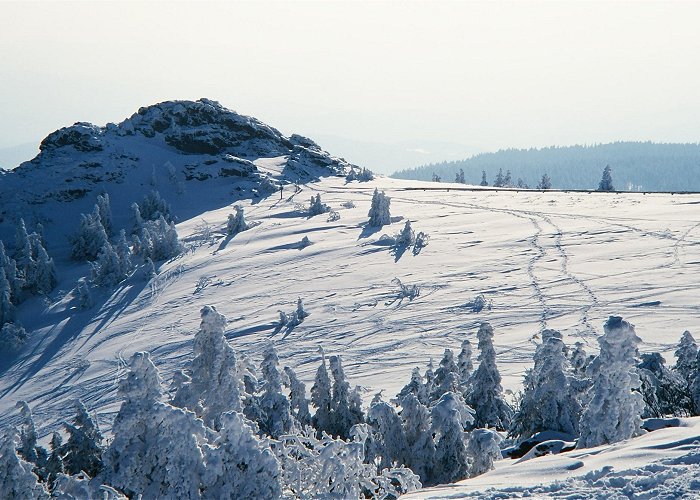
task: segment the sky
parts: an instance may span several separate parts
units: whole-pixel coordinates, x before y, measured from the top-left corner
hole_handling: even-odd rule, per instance
[[[38,142],[53,130],[82,120],[96,123],[119,122],[143,106],[170,99],[212,98],[237,111],[260,119],[284,132],[323,137],[347,154],[377,143],[423,155],[472,153],[510,147],[536,147],[630,140],[697,143],[700,138],[700,39],[698,2],[527,1],[509,2],[361,2],[357,1],[275,2],[65,2],[56,0],[42,3],[0,1],[0,148]]]

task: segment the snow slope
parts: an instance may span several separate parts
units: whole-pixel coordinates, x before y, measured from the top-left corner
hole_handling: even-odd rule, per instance
[[[92,168],[79,165],[80,150],[44,161],[40,158],[17,169],[25,178],[0,176],[0,209],[5,213],[0,232],[5,239],[12,233],[12,216],[29,209],[33,222],[44,220],[49,251],[57,259],[60,285],[48,298],[34,297],[18,307],[19,320],[32,331],[27,346],[16,357],[0,359],[0,425],[17,422],[16,401],[28,400],[43,436],[72,414],[71,400],[80,397],[108,432],[119,401],[116,398],[117,381],[125,373],[125,360],[135,351],[150,350],[167,384],[175,370],[191,358],[193,338],[199,324],[199,309],[209,303],[228,317],[227,336],[234,348],[259,360],[266,341],[274,341],[282,364],[292,366],[304,382],[310,382],[319,362],[318,345],[330,354],[340,354],[351,382],[362,386],[367,401],[378,391],[391,398],[409,379],[411,368],[424,367],[431,357],[437,361],[446,347],[457,349],[465,336],[475,342],[477,326],[486,319],[494,326],[498,365],[506,388],[516,391],[544,327],[562,330],[565,343],[584,342],[591,353],[608,315],[619,315],[635,324],[645,350],[659,350],[672,363],[675,345],[684,330],[698,331],[697,266],[700,265],[700,195],[461,191],[460,186],[378,178],[371,182],[348,182],[331,174],[349,168],[344,162],[312,148],[301,151],[289,139],[276,136],[281,148],[184,154],[156,134],[153,139],[139,134],[120,136],[107,127],[101,136],[105,150],[128,158],[97,168],[102,172],[121,172],[116,178],[89,179],[83,175],[65,183],[65,173]],[[147,282],[137,273],[115,289],[95,291],[95,307],[80,311],[73,292],[79,278],[89,272],[88,265],[69,261],[65,236],[76,228],[78,212],[89,212],[96,196],[105,188],[113,199],[113,210],[118,228],[126,223],[125,207],[156,186],[178,214],[177,230],[189,249],[178,258],[160,265],[156,277]],[[382,236],[397,234],[406,220],[431,237],[428,246],[415,256],[411,251],[397,253]],[[395,221],[379,230],[364,226],[374,188],[386,189]],[[255,165],[253,178],[233,179],[219,174],[230,153]],[[252,228],[231,238],[224,236],[227,216],[234,204],[242,205]],[[90,190],[74,201],[51,197],[38,200],[59,179],[65,184],[82,185]],[[310,316],[291,330],[276,325],[279,310],[291,312],[300,296]],[[308,216],[305,210],[311,196],[318,194],[340,217]],[[276,182],[302,180],[297,188],[291,182],[280,193],[260,190],[264,177]],[[397,277],[406,285],[419,285],[421,295],[411,300],[398,297]],[[480,293],[493,303],[477,314],[468,304]],[[496,486],[500,471],[484,477],[480,487]],[[682,429],[697,434],[697,422],[689,421]],[[583,471],[594,470],[600,464],[584,461]],[[313,173],[301,178],[291,166]],[[331,169],[313,163],[315,157],[327,162]],[[312,244],[304,247],[299,243],[307,235]],[[559,462],[551,466],[555,472],[563,468]],[[176,173],[173,177],[167,165],[169,161]]]

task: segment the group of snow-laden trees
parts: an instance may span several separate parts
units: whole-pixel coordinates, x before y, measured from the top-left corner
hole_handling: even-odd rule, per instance
[[[4,241],[0,240],[0,352],[5,351],[9,352],[18,349],[24,342],[27,336],[24,329],[16,317],[14,307],[32,295],[46,295],[55,288],[57,281],[56,267],[53,260],[46,251],[42,225],[37,223],[34,232],[28,233],[24,220],[20,218],[17,223],[14,246],[8,249]]]
[[[64,440],[60,431],[53,434],[49,451],[39,445],[31,413],[26,403],[19,404],[23,423],[20,431],[7,427],[0,438],[0,497],[26,499],[55,497],[67,499],[102,498],[247,498],[311,497],[354,498],[365,497],[392,498],[421,487],[418,476],[389,454],[394,448],[393,431],[404,428],[393,412],[381,412],[382,402],[365,416],[357,388],[351,389],[339,356],[321,357],[321,363],[309,401],[306,388],[290,367],[281,368],[277,352],[271,343],[266,347],[259,367],[234,351],[225,338],[226,318],[209,305],[201,310],[201,326],[194,339],[194,356],[187,369],[176,373],[167,389],[149,353],[137,352],[131,358],[129,371],[119,384],[118,395],[123,401],[112,425],[112,438],[107,445],[85,406],[78,402],[74,421],[63,424],[68,438]]]
[[[162,261],[177,256],[182,249],[168,204],[162,199],[157,191],[153,191],[139,204],[135,203],[131,204],[131,219],[129,231],[122,229],[114,236],[115,231],[109,197],[107,193],[98,196],[93,212],[89,214],[82,214],[78,231],[71,237],[72,249],[71,256],[77,260],[89,260],[92,268],[91,279],[95,285],[111,287],[123,281],[136,270],[135,257],[139,257],[146,276],[150,277],[154,271],[154,261]],[[82,294],[89,293],[89,289],[84,286],[78,291]]]

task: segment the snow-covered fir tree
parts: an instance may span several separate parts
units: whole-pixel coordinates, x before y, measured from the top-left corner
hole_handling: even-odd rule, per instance
[[[144,257],[150,258],[154,261],[161,261],[170,259],[182,253],[183,247],[179,240],[177,231],[173,222],[168,223],[165,218],[161,216],[156,220],[145,222],[143,227],[139,236],[141,243],[141,252]]]
[[[10,283],[6,276],[4,268],[0,267],[0,326],[13,322],[15,318],[15,307],[12,301],[12,291]]]
[[[15,428],[6,428],[5,433],[0,439],[0,498],[7,500],[29,500],[48,499],[49,495],[42,484],[38,482],[38,478],[32,471],[35,466],[20,458],[15,451],[18,447],[19,436]]]
[[[569,359],[571,368],[576,376],[580,377],[585,376],[586,371],[589,361],[589,357],[586,351],[582,342],[577,342],[574,344],[574,348],[570,352]]]
[[[493,182],[493,186],[496,187],[503,187],[504,185],[504,178],[502,170],[502,168],[499,168],[499,171],[496,177]]]
[[[371,405],[367,414],[367,422],[372,429],[374,434],[372,455],[375,457],[379,470],[405,464],[407,460],[408,451],[406,438],[401,420],[393,406],[383,401]]]
[[[421,482],[425,485],[431,484],[433,464],[435,457],[435,446],[432,435],[429,409],[413,394],[409,394],[401,400],[401,415],[407,447],[405,464],[420,477]]]
[[[105,242],[98,256],[96,261],[91,263],[91,274],[92,280],[97,286],[111,287],[116,285],[121,282],[126,278],[119,256],[112,245],[108,242]]]
[[[305,310],[303,302],[301,298],[298,298],[295,313],[295,317],[298,321],[299,322],[303,321],[307,316],[308,318],[309,313]]]
[[[36,293],[42,294],[46,294],[54,289],[58,281],[56,267],[52,258],[51,259],[43,246],[39,243],[37,247],[37,257],[35,270],[33,276],[34,282],[32,288]]]
[[[692,400],[693,404],[694,415],[700,415],[700,349],[696,359],[696,366],[695,375],[692,382],[690,386],[690,396]]]
[[[102,469],[102,448],[101,443],[103,438],[95,421],[89,414],[85,406],[80,400],[75,400],[76,415],[71,423],[64,422],[64,426],[68,434],[68,439],[61,448],[61,455],[65,471],[70,474],[86,473],[91,477],[95,477]]]
[[[496,364],[496,355],[493,343],[493,329],[489,323],[483,322],[477,333],[479,354],[478,359],[479,365],[469,381],[469,391],[466,398],[467,404],[475,410],[475,427],[494,427],[500,430],[508,429],[512,415],[512,410],[503,397],[501,382],[501,377]]]
[[[434,484],[452,483],[465,478],[469,476],[470,459],[465,443],[464,426],[473,422],[471,415],[458,396],[449,392],[442,395],[441,399],[431,408],[432,429],[436,443],[432,479]]]
[[[316,410],[312,420],[313,427],[317,429],[319,437],[323,431],[332,435],[333,430],[332,413],[332,398],[331,394],[332,386],[326,365],[325,356],[322,348],[319,348],[321,355],[321,363],[316,373],[314,383],[311,389],[311,401]]]
[[[615,191],[612,178],[611,168],[608,164],[604,169],[603,174],[601,180],[599,184],[598,191],[609,191],[607,192]]]
[[[368,213],[369,220],[368,225],[371,227],[380,227],[391,223],[390,208],[390,198],[382,191],[380,193],[376,187],[373,195],[370,209]]]
[[[46,471],[46,483],[51,487],[58,475],[65,473],[61,451],[62,445],[62,440],[61,436],[58,432],[54,432],[50,444],[51,450],[47,460],[45,471]]]
[[[278,461],[268,446],[257,438],[253,429],[243,415],[237,412],[227,412],[221,415],[221,428],[213,444],[204,446],[204,456],[206,463],[201,498],[231,499],[256,498],[274,499],[282,497],[281,473]]]
[[[200,498],[204,479],[205,466],[200,444],[206,441],[207,432],[201,420],[192,413],[161,402],[163,392],[159,374],[148,353],[138,352],[132,356],[128,375],[119,384],[118,395],[124,400],[111,428],[114,437],[104,454],[104,469],[97,478],[103,482],[119,489],[131,497],[195,499]]]
[[[459,378],[459,382],[461,390],[465,394],[468,390],[468,385],[473,369],[471,342],[467,339],[462,341],[460,352],[458,355],[457,364]]]
[[[300,381],[292,368],[285,366],[284,371],[285,376],[284,381],[285,385],[289,390],[289,404],[292,415],[299,425],[299,429],[307,426],[311,425],[311,415],[309,409],[309,401],[306,396],[306,387],[304,383]]]
[[[114,229],[112,219],[112,213],[111,209],[110,200],[108,193],[103,193],[105,194],[98,195],[96,205],[100,220],[101,223],[105,230],[108,235],[113,235]]]
[[[194,339],[194,356],[188,376],[178,387],[172,401],[175,406],[190,409],[203,419],[206,425],[216,430],[221,426],[220,418],[223,413],[229,411],[242,411],[241,393],[243,392],[243,383],[238,374],[236,354],[225,338],[224,333],[226,318],[216,310],[215,306],[205,306],[200,310],[201,318],[200,328]]]
[[[364,422],[364,417],[357,394],[351,391],[350,385],[346,378],[342,365],[340,356],[329,356],[329,366],[333,379],[333,385],[331,394],[332,424],[333,435],[338,436],[344,439],[348,439],[351,426]]]
[[[604,325],[605,334],[598,338],[600,353],[592,362],[588,369],[593,383],[591,390],[592,397],[580,420],[580,437],[578,443],[579,448],[593,447],[628,439],[641,433],[641,414],[644,409],[644,402],[638,390],[641,383],[635,368],[638,344],[641,340],[636,335],[633,325],[625,321],[621,317],[611,316]]]
[[[16,261],[10,257],[6,250],[4,243],[0,239],[0,268],[4,269],[5,277],[8,282],[10,293],[10,299],[14,304],[19,303],[22,286],[22,281],[18,274]]]
[[[676,362],[674,369],[683,380],[685,380],[688,387],[692,382],[697,370],[697,362],[698,348],[694,338],[688,330],[683,333],[675,352]]]
[[[245,220],[243,207],[236,205],[234,208],[234,213],[228,215],[227,226],[227,235],[232,236],[248,229],[248,225]]]
[[[21,458],[35,466],[34,471],[42,479],[42,471],[45,467],[48,456],[47,450],[37,444],[38,438],[32,413],[28,405],[25,401],[20,401],[15,405],[20,411],[20,415],[22,419],[22,423],[20,435],[20,445],[17,450]]]
[[[508,170],[503,178],[502,185],[504,187],[512,187],[512,179],[510,170]]]
[[[528,374],[520,407],[513,419],[510,434],[522,439],[530,437],[539,432],[546,431],[555,431],[575,436],[578,432],[578,422],[580,418],[581,408],[575,394],[570,388],[563,343],[560,335],[543,336],[544,341],[536,350],[534,359],[535,365]]]
[[[279,370],[279,360],[274,345],[270,342],[265,350],[261,368],[263,379],[263,386],[259,404],[262,411],[263,417],[259,424],[262,432],[276,439],[280,436],[289,432],[293,427],[293,421],[289,399],[282,393],[282,376]]]
[[[466,183],[465,178],[464,171],[461,167],[459,171],[459,172],[456,173],[455,179],[455,183],[459,183],[464,184]]]
[[[414,395],[422,404],[428,404],[429,400],[425,385],[419,369],[417,367],[412,370],[410,382],[405,386],[402,389],[396,396],[395,401],[398,404],[402,404],[401,402],[409,395]]]
[[[687,390],[688,384],[680,375],[665,366],[665,360],[661,354],[657,352],[642,354],[640,363],[636,366],[640,377],[641,385],[639,391],[643,397],[646,407],[642,414],[642,418],[657,417],[664,417],[669,415],[682,416],[688,416],[692,414],[692,402]]]
[[[480,184],[480,186],[488,186],[487,176],[486,175],[486,171],[484,170],[482,170],[482,178]]]
[[[542,177],[536,187],[536,189],[541,190],[548,190],[552,188],[551,179],[545,172],[542,176]]]
[[[81,214],[79,228],[76,234],[71,237],[72,248],[71,253],[72,258],[76,260],[95,260],[106,243],[110,243],[106,230],[102,224],[98,206],[96,206],[91,214]]]
[[[140,218],[144,221],[154,221],[162,218],[169,223],[174,220],[171,214],[171,210],[169,205],[161,196],[157,190],[153,190],[149,194],[145,196],[142,202],[138,205]]]
[[[131,234],[135,235],[140,233],[143,228],[144,222],[138,203],[135,202],[130,205],[130,214]]]
[[[445,349],[444,354],[439,366],[435,371],[435,375],[430,396],[430,400],[431,404],[440,399],[442,395],[448,392],[461,393],[459,371],[454,359],[454,352],[450,349]]]

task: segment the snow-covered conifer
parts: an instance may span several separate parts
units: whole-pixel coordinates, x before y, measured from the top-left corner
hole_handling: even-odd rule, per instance
[[[245,220],[244,215],[244,209],[237,205],[234,206],[235,214],[229,214],[227,224],[227,234],[232,236],[242,231],[248,230],[248,225]]]
[[[309,314],[305,309],[301,298],[298,298],[297,302],[296,311],[295,310],[296,317],[299,321],[300,322],[304,320]]]
[[[402,465],[406,463],[406,459],[408,452],[406,438],[401,420],[393,407],[388,403],[381,401],[370,406],[367,416],[367,422],[372,428],[374,432],[374,440],[373,438],[374,450],[373,455],[380,458],[378,466],[379,470],[390,468],[395,465]]]
[[[149,194],[145,196],[143,200],[139,205],[139,212],[143,221],[152,221],[157,220],[162,217],[168,222],[173,222],[170,207],[157,190],[153,190]]]
[[[136,234],[140,233],[143,228],[144,222],[140,210],[138,203],[135,202],[130,205],[131,234]]]
[[[700,415],[700,351],[699,349],[696,359],[696,364],[695,375],[692,382],[690,386],[690,394],[693,404],[694,415]]]
[[[510,170],[507,170],[507,171],[503,179],[502,187],[512,187],[512,179]]]
[[[435,456],[435,445],[432,437],[430,415],[426,406],[413,394],[409,394],[401,400],[401,415],[406,441],[407,451],[405,464],[419,476],[421,481],[424,485],[431,484],[432,469]]]
[[[480,475],[493,469],[493,462],[501,458],[501,452],[499,445],[502,439],[498,433],[489,429],[475,429],[469,433],[467,441],[467,453],[472,459],[469,471],[469,476],[474,477]]]
[[[455,182],[458,183],[464,184],[466,183],[465,178],[464,171],[461,167],[458,173],[456,173]]]
[[[421,403],[426,404],[430,401],[426,392],[426,387],[423,381],[423,378],[420,372],[419,368],[413,368],[411,375],[411,381],[405,386],[402,389],[396,396],[395,402],[400,405],[402,400],[410,394],[413,394]]]
[[[332,433],[333,429],[332,414],[331,416],[332,406],[331,408],[332,400],[331,391],[332,387],[330,378],[326,367],[325,356],[323,349],[319,347],[321,355],[321,364],[317,370],[314,383],[311,389],[311,401],[316,410],[312,420],[312,424],[320,436],[322,432]]]
[[[564,345],[560,336],[553,335],[547,336],[543,334],[544,343],[536,350],[534,361],[536,366],[529,372],[519,410],[514,417],[510,431],[511,435],[523,438],[528,438],[541,431],[555,431],[565,433],[573,436],[577,435],[581,408],[575,393],[570,386],[570,380],[566,373],[566,360],[564,352]]]
[[[280,466],[270,448],[258,439],[243,415],[236,412],[228,412],[221,415],[221,428],[214,444],[204,446],[207,467],[202,490],[202,497],[223,499],[264,498],[274,499],[282,497]]]
[[[434,484],[442,484],[455,482],[468,477],[470,461],[465,443],[464,426],[471,417],[466,408],[455,394],[449,392],[442,395],[440,399],[431,409],[432,428],[436,442],[432,479]]]
[[[145,222],[142,230],[140,236],[143,257],[148,257],[155,261],[161,261],[170,259],[180,254],[183,249],[182,245],[179,240],[177,231],[173,222],[169,223],[161,216],[157,220]]]
[[[641,382],[640,392],[646,405],[646,409],[642,415],[643,418],[654,417],[663,417],[670,415],[685,416],[692,412],[692,402],[687,392],[688,384],[679,374],[667,368],[663,356],[658,352],[642,354],[640,362],[637,367]]]
[[[430,403],[434,402],[440,399],[442,395],[448,392],[460,392],[460,384],[459,371],[454,359],[454,355],[452,349],[445,349],[444,354],[439,366],[436,370],[432,391],[430,395]]]
[[[125,230],[122,229],[114,245],[114,249],[117,254],[121,273],[125,277],[129,275],[133,269],[132,259],[132,252],[127,240]]]
[[[23,218],[20,218],[17,224],[15,238],[14,256],[15,258],[17,267],[23,277],[27,277],[33,267],[32,247],[29,235]]]
[[[637,346],[641,340],[636,335],[633,325],[625,321],[621,317],[611,316],[604,325],[605,334],[599,337],[600,352],[589,367],[593,385],[591,389],[592,397],[580,420],[580,437],[578,443],[579,448],[592,447],[628,439],[641,433],[641,414],[644,409],[644,402],[638,390],[641,383],[638,375],[635,370],[635,361],[637,354]]]
[[[13,303],[17,303],[20,301],[20,297],[22,286],[22,282],[18,274],[16,261],[10,257],[7,253],[3,242],[0,239],[0,267],[4,270],[6,279],[8,281],[10,293],[10,299]],[[0,324],[2,323],[0,319]]]
[[[551,180],[549,176],[545,173],[544,172],[541,179],[538,184],[537,183],[536,189],[543,190],[548,190],[552,188]]]
[[[598,191],[606,191],[610,192],[615,190],[613,183],[611,171],[611,167],[607,164],[603,172],[602,178],[599,184]]]
[[[108,236],[101,222],[98,206],[96,206],[92,214],[80,214],[80,225],[77,233],[71,237],[72,248],[71,253],[72,258],[78,260],[95,260],[106,243],[109,243]]]
[[[488,186],[487,176],[486,175],[486,171],[484,170],[482,170],[482,179],[480,183],[481,186]]]
[[[424,404],[429,405],[430,403],[430,396],[433,390],[434,386],[434,380],[435,376],[433,368],[434,368],[433,361],[432,357],[431,357],[426,368],[424,377],[425,383],[426,400]]]
[[[11,285],[6,276],[4,268],[0,267],[0,327],[15,320],[15,308],[12,302],[12,294]]]
[[[293,416],[300,425],[301,429],[311,424],[311,417],[309,409],[309,401],[306,396],[306,387],[304,383],[299,380],[292,368],[284,366],[285,380],[285,384],[289,389],[289,404]]]
[[[333,435],[346,439],[349,437],[350,428],[354,425],[363,422],[363,416],[357,414],[357,402],[352,400],[353,398],[349,383],[346,378],[342,365],[340,356],[329,356],[329,366],[333,379],[333,386],[331,395],[332,425]]]
[[[279,368],[279,360],[274,346],[271,342],[265,350],[264,356],[261,367],[264,383],[259,403],[263,414],[263,420],[259,422],[261,431],[266,434],[276,439],[280,436],[289,432],[293,426],[293,421],[291,413],[290,403],[286,396],[282,393],[282,378]]]
[[[493,182],[493,186],[496,187],[503,187],[504,185],[504,179],[503,175],[502,168],[499,168],[499,171],[496,177]]]
[[[25,330],[21,325],[14,323],[5,323],[1,325],[0,334],[0,350],[8,352],[16,351],[26,342],[27,334]]]
[[[34,466],[19,457],[16,452],[18,436],[14,427],[6,430],[5,435],[0,438],[0,498],[7,500],[25,500],[48,499],[49,495],[32,470]]]
[[[157,369],[153,364],[148,353],[138,352],[132,356],[129,373],[119,384],[118,394],[124,400],[115,419],[112,430],[114,437],[104,454],[104,468],[97,480],[118,488],[131,497],[156,498],[176,498],[189,499],[200,498],[205,468],[200,443],[205,441],[207,432],[202,422],[191,412],[160,402],[163,391]]]
[[[113,226],[112,217],[109,194],[105,193],[97,196],[96,206],[98,210],[100,221],[105,230],[108,235],[112,235],[114,230]]]
[[[371,227],[380,227],[391,223],[390,210],[390,199],[384,192],[380,192],[375,188],[371,204],[371,207],[368,213],[369,220],[368,225]]]
[[[463,393],[467,393],[469,379],[473,370],[471,342],[467,339],[462,341],[460,353],[458,355],[457,365],[459,377],[459,382]]]
[[[105,242],[98,256],[96,261],[91,263],[92,270],[91,274],[93,282],[99,286],[109,287],[114,286],[123,281],[126,277],[123,273],[122,265],[118,255],[114,248],[109,242]]]
[[[77,299],[78,303],[78,307],[81,309],[88,309],[92,307],[94,303],[90,289],[89,283],[83,278],[81,278],[78,283],[76,290],[74,294]]]
[[[675,354],[677,360],[674,369],[686,382],[687,385],[690,385],[697,371],[697,360],[698,348],[694,338],[690,332],[686,330],[683,334],[677,347]]]
[[[483,322],[477,333],[479,353],[478,359],[479,365],[469,381],[469,391],[466,398],[466,403],[476,411],[475,427],[494,427],[500,431],[508,428],[512,415],[512,410],[503,398],[501,382],[501,377],[496,364],[496,355],[493,343],[493,329],[489,323]]]
[[[58,475],[64,473],[64,468],[61,454],[62,440],[61,436],[58,432],[54,432],[50,441],[51,451],[47,460],[46,467],[46,481],[49,486],[51,486]]]
[[[36,431],[32,413],[28,405],[25,401],[20,401],[15,405],[20,411],[20,415],[23,421],[20,436],[20,445],[18,448],[18,452],[22,459],[35,465],[37,470],[41,469],[45,466],[48,455],[47,451],[42,447],[37,445],[38,437]]]
[[[585,376],[586,370],[588,365],[589,359],[588,355],[584,348],[584,344],[581,342],[576,342],[574,345],[574,349],[572,350],[569,358],[571,367],[575,375],[580,376]]]
[[[65,471],[70,474],[77,474],[82,471],[94,478],[102,469],[102,451],[101,443],[103,438],[96,423],[80,400],[75,400],[76,414],[72,423],[63,422],[69,437],[61,449],[63,464]]]
[[[212,306],[206,306],[201,309],[201,321],[200,328],[194,339],[194,358],[192,362],[190,373],[191,380],[178,389],[173,399],[173,405],[193,410],[202,419],[206,425],[216,430],[220,428],[220,418],[223,413],[229,411],[242,411],[241,394],[243,387],[237,372],[237,364],[235,352],[225,339],[224,332],[227,319]]]
[[[48,293],[55,288],[57,282],[56,269],[53,259],[50,258],[43,246],[39,243],[37,247],[37,257],[34,275],[33,291],[42,294]]]

